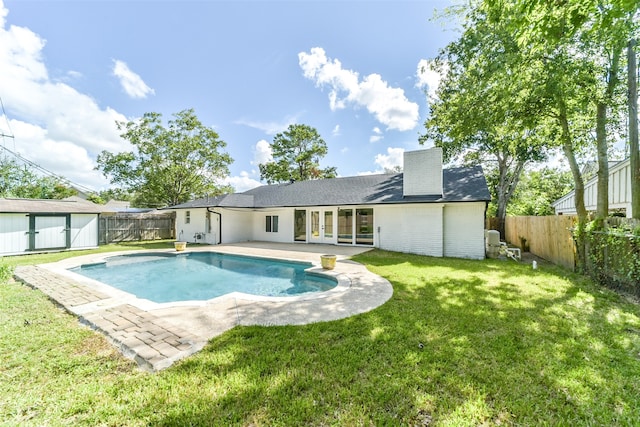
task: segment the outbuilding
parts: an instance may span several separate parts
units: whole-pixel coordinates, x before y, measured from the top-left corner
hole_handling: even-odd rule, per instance
[[[0,256],[57,250],[82,249],[94,248],[98,246],[98,219],[102,210],[99,206],[87,201],[71,200],[49,200],[0,198]]]
[[[252,241],[315,243],[370,246],[387,250],[426,255],[481,259],[485,256],[484,228],[486,207],[491,198],[481,166],[442,168],[442,149],[432,148],[404,153],[404,173],[368,175],[260,186],[249,191],[196,200],[168,208],[176,212],[176,238],[181,241],[213,244]]]

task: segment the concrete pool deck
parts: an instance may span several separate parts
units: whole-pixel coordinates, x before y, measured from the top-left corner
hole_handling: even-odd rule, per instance
[[[369,311],[381,305],[391,297],[393,292],[391,285],[387,280],[368,271],[363,265],[349,260],[351,256],[370,250],[362,247],[302,244],[284,244],[260,242],[209,246],[189,246],[185,252],[205,251],[310,262],[314,264],[313,271],[335,277],[340,282],[336,288],[327,292],[289,297],[261,297],[237,292],[209,300],[160,304],[145,300],[68,271],[71,267],[98,262],[112,256],[130,253],[155,252],[176,253],[176,250],[134,251],[88,255],[71,258],[56,263],[18,267],[14,274],[16,279],[45,293],[48,297],[79,317],[80,322],[100,332],[127,357],[136,361],[143,370],[156,371],[169,367],[173,363],[202,349],[210,339],[238,325],[299,325],[340,319]],[[335,270],[323,270],[320,266],[320,254],[335,254],[337,258]]]

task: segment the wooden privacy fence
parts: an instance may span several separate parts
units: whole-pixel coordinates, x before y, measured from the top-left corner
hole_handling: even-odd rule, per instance
[[[575,226],[576,216],[562,215],[560,216],[529,216],[507,217],[505,224],[505,240],[510,244],[556,264],[572,270],[575,268],[575,245],[571,229]]]
[[[175,238],[175,219],[173,215],[136,216],[128,215],[116,215],[114,216],[101,216],[99,220],[99,244],[106,244],[114,242],[135,241],[142,241]]]

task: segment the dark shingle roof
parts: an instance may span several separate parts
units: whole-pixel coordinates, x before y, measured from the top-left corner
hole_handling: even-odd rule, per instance
[[[249,208],[327,206],[408,203],[430,203],[484,201],[490,201],[490,196],[481,166],[443,169],[444,194],[403,197],[403,174],[382,174],[307,181],[261,186],[245,192],[208,198],[200,199],[172,207],[173,208],[222,207],[245,207]]]

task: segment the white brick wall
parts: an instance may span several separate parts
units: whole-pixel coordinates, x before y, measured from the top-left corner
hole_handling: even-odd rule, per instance
[[[484,202],[469,202],[448,204],[405,204],[374,207],[374,234],[376,247],[386,250],[438,257],[442,256],[480,259],[484,259]],[[293,208],[272,209],[261,211],[244,211],[220,208],[214,209],[222,214],[222,244],[252,240],[279,242],[293,242]],[[184,224],[184,210],[178,211],[176,222],[178,233],[183,230],[185,240],[192,241],[193,234],[204,230],[206,209],[191,209],[191,225]],[[265,215],[279,215],[279,233],[266,233],[265,228]],[[216,215],[212,215],[213,232],[217,232]]]
[[[282,209],[269,209],[261,211],[257,211],[253,213],[253,222],[252,227],[253,231],[252,236],[252,240],[289,243],[294,241],[293,224],[294,208],[284,208]],[[266,216],[278,216],[278,232],[266,232]]]
[[[429,149],[416,151],[404,152],[403,178],[404,182],[403,192],[405,196],[427,195],[442,194],[443,190],[442,165],[442,149],[437,147]]]
[[[485,202],[477,202],[475,203],[467,203],[447,204],[444,208],[444,256],[450,257],[480,259],[484,259],[485,255],[484,232],[484,216]]]
[[[432,205],[406,205],[383,207],[376,207],[374,214],[376,225],[380,227],[377,244],[381,249],[439,257],[443,256],[442,223],[443,205],[434,204]]]

